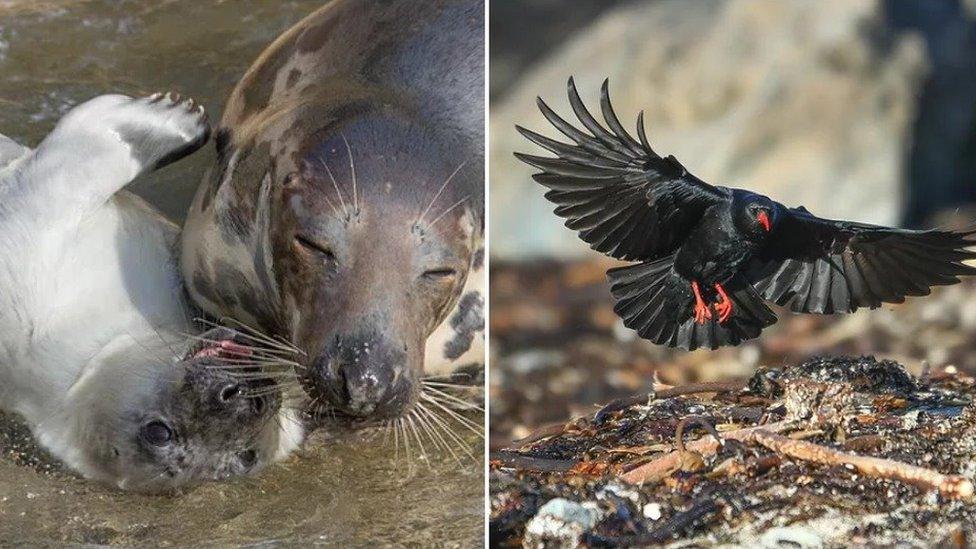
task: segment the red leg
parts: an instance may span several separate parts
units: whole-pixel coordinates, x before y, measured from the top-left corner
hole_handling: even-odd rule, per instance
[[[691,284],[692,289],[695,296],[695,307],[694,309],[695,319],[698,324],[703,324],[712,318],[712,312],[708,304],[703,299],[701,295],[699,286],[697,281],[692,281]]]
[[[731,317],[734,307],[733,301],[731,300],[721,284],[716,283],[714,286],[721,300],[715,305],[715,309],[719,316],[719,322],[724,323]]]

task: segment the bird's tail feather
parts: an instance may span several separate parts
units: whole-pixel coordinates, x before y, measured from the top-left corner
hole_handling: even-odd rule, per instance
[[[715,349],[723,346],[736,345],[743,341],[757,337],[763,329],[776,322],[776,317],[752,286],[734,279],[724,286],[734,304],[733,315],[725,322],[720,324],[717,312],[703,324],[697,324],[694,314],[695,299],[689,281],[678,275],[673,268],[674,256],[609,270],[607,274],[614,303],[614,311],[623,319],[624,325],[636,331],[639,336],[655,343],[690,350],[701,348]]]

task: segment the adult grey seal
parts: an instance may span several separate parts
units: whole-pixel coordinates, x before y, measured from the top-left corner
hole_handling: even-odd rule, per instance
[[[293,412],[282,407],[280,395],[267,389],[271,379],[241,375],[242,365],[261,361],[262,352],[228,331],[211,332],[188,345],[185,334],[193,331],[174,253],[179,229],[136,196],[120,190],[140,174],[191,153],[205,142],[209,129],[203,109],[175,95],[159,95],[135,100],[121,95],[100,96],[69,111],[34,152],[0,135],[0,408],[22,415],[43,447],[82,475],[129,490],[166,491],[206,479],[219,479],[251,472],[287,454],[302,438]]]
[[[284,33],[262,53],[232,92],[215,137],[218,160],[197,191],[183,231],[181,265],[192,301],[214,317],[228,316],[275,334],[298,346],[308,355],[297,370],[312,403],[326,406],[335,416],[380,419],[407,413],[418,398],[425,365],[483,361],[483,250],[484,6],[480,0],[335,0]],[[425,345],[436,344],[434,356],[425,356]]]

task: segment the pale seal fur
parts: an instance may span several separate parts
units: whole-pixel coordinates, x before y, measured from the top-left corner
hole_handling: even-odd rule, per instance
[[[69,111],[34,152],[4,137],[0,144],[0,408],[21,414],[42,446],[84,476],[130,490],[165,491],[206,479],[220,479],[253,471],[288,453],[301,440],[301,429],[275,396],[258,400],[244,397],[246,387],[219,367],[222,357],[196,351],[183,361],[188,333],[193,332],[174,254],[179,229],[136,196],[120,190],[140,174],[194,152],[206,139],[209,129],[203,109],[177,95],[135,99],[119,95],[100,96]]]
[[[478,0],[334,0],[283,34],[261,54],[231,94],[216,136],[217,162],[198,190],[183,230],[181,266],[193,302],[215,317],[232,317],[278,335],[301,348],[307,357],[297,369],[311,402],[336,417],[360,420],[390,418],[409,413],[421,395],[420,378],[483,360],[484,302],[483,294],[484,158],[484,4]]]

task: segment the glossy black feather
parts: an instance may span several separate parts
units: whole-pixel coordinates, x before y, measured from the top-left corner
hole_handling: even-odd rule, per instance
[[[607,274],[610,283],[615,312],[623,319],[624,325],[636,331],[641,337],[659,344],[690,350],[701,348],[715,349],[722,346],[735,345],[758,336],[764,328],[776,322],[776,317],[749,283],[733,280],[726,286],[735,305],[735,313],[726,323],[719,323],[717,315],[703,324],[696,324],[693,313],[694,297],[687,280],[674,271],[673,256],[656,260],[609,270]]]
[[[708,185],[692,175],[673,157],[660,158],[647,144],[643,126],[638,126],[639,141],[634,139],[622,126],[610,103],[608,83],[604,82],[601,95],[601,113],[606,123],[606,128],[585,108],[572,79],[568,80],[568,96],[575,115],[586,131],[577,129],[560,117],[539,98],[538,105],[544,117],[574,143],[559,142],[521,127],[516,129],[530,141],[554,154],[556,158],[516,153],[519,159],[541,170],[533,179],[551,190],[545,197],[558,206],[555,212],[594,249],[619,259],[630,260],[648,260],[673,253],[681,243],[681,239],[697,222],[708,207],[727,198],[728,191]],[[589,195],[577,191],[601,191]]]
[[[961,276],[976,274],[976,268],[962,263],[976,257],[968,248],[974,244],[969,238],[974,232],[926,231],[908,230],[819,218],[802,209],[784,208],[778,226],[762,251],[751,262],[746,275],[763,297],[795,312],[825,314],[852,312],[861,307],[876,308],[885,302],[900,303],[908,296],[928,295],[932,286],[956,284]]]

